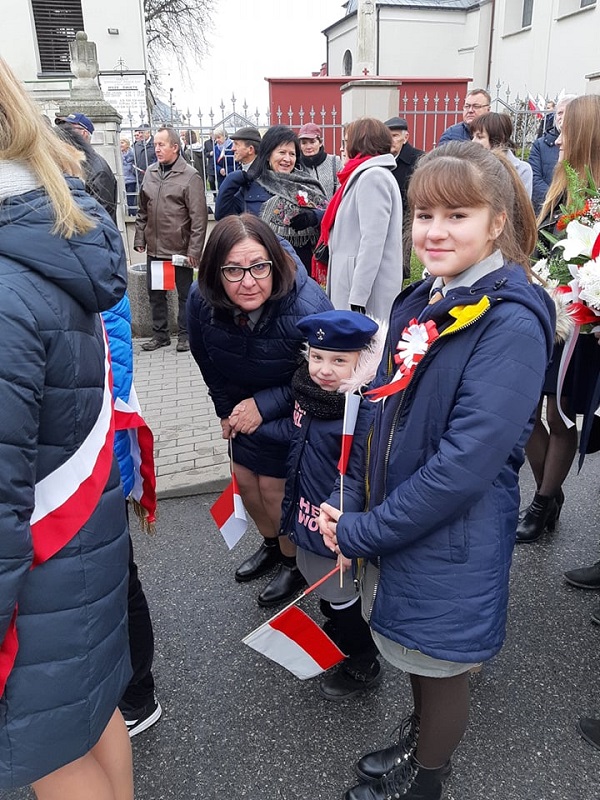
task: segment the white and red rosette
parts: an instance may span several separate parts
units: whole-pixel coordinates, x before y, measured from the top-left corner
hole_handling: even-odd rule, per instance
[[[402,332],[394,359],[398,369],[391,382],[383,386],[368,391],[364,394],[370,401],[375,402],[405,389],[408,385],[418,364],[423,359],[431,344],[440,336],[435,323],[431,320],[421,323],[413,318]]]

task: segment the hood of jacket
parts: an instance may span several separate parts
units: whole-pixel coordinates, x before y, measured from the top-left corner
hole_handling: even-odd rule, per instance
[[[86,193],[80,180],[67,178],[74,200],[95,223],[95,227],[88,233],[75,235],[69,239],[51,233],[54,222],[53,211],[47,194],[40,188],[6,198],[0,202],[0,276],[8,267],[2,260],[8,259],[48,279],[78,301],[82,307],[91,312],[105,311],[115,305],[126,292],[127,276],[125,254],[120,234],[106,213],[97,202]]]

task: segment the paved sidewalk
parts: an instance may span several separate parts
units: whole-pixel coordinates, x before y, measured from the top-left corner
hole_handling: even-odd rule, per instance
[[[157,487],[160,498],[180,496],[219,491],[226,485],[229,475],[229,465],[226,442],[222,439],[220,425],[198,368],[190,353],[177,353],[175,347],[177,338],[173,337],[171,345],[152,352],[142,351],[141,345],[146,339],[134,339],[134,380],[143,415],[154,434]]]

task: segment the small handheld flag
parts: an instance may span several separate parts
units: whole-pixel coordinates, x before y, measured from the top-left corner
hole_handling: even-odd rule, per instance
[[[287,669],[301,680],[312,678],[335,665],[344,659],[344,654],[314,621],[298,607],[292,606],[261,626],[243,639],[243,643]]]
[[[342,443],[340,459],[338,463],[338,470],[342,476],[346,474],[359,409],[361,400],[359,395],[351,393],[346,393],[345,398],[345,405],[343,421],[342,439]]]
[[[235,475],[233,472],[230,483],[211,507],[210,512],[222,535],[229,549],[232,549],[245,533],[248,524],[245,510]]]
[[[150,276],[150,286],[152,290],[163,290],[167,291],[175,289],[175,270],[171,261],[153,260],[150,264],[151,275]]]
[[[313,677],[334,666],[345,658],[344,654],[314,621],[296,606],[299,601],[313,591],[336,573],[337,566],[303,592],[284,609],[245,637],[242,642],[263,655],[281,665],[302,680]]]

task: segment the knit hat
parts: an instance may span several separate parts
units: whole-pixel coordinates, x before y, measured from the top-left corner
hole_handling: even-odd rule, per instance
[[[309,346],[324,350],[345,352],[350,351],[359,351],[369,344],[379,327],[377,323],[369,317],[357,312],[341,310],[333,310],[307,316],[297,322],[297,326],[306,338]]]
[[[322,131],[320,127],[314,123],[307,123],[302,126],[298,134],[298,139],[309,138],[315,138],[322,139]]]

